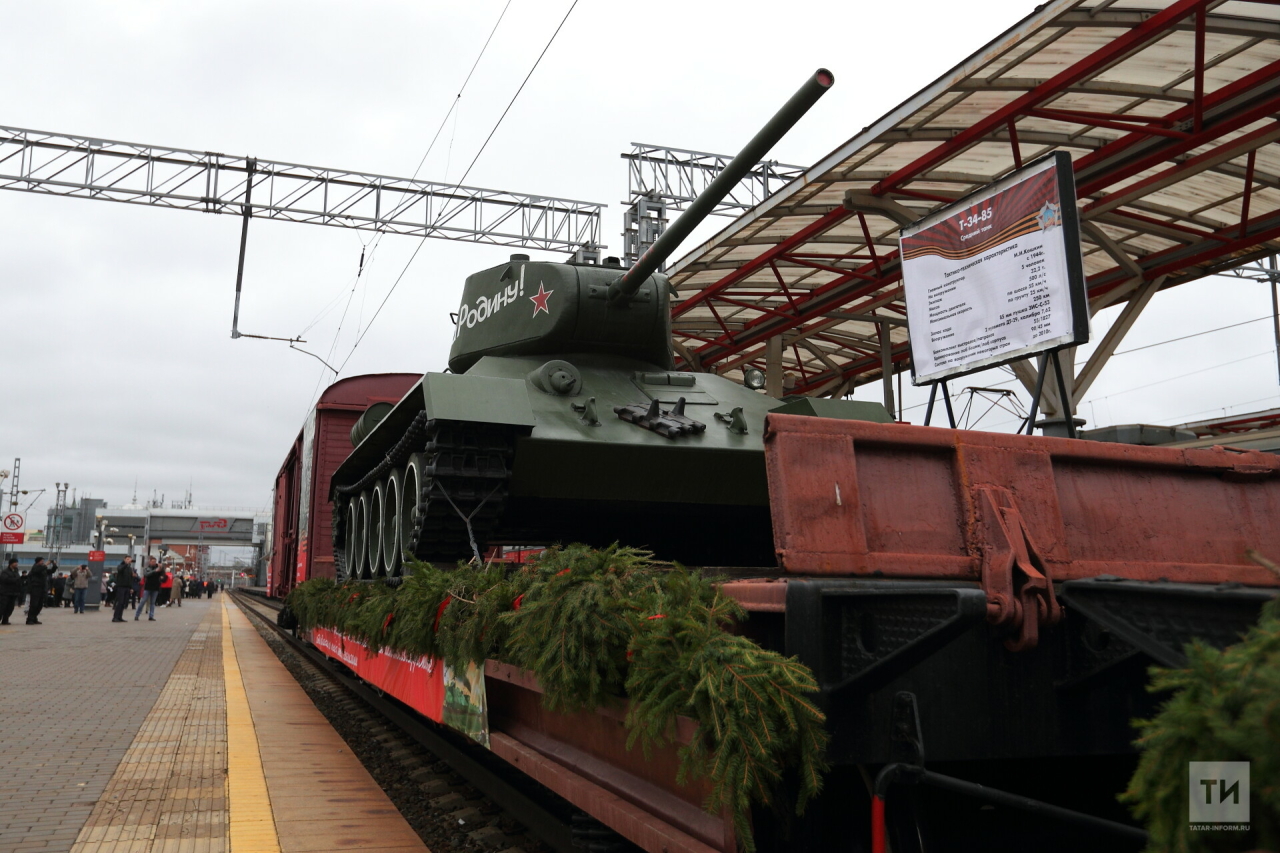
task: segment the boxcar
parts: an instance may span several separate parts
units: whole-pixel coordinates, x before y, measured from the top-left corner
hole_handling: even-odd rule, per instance
[[[351,452],[350,429],[365,409],[377,402],[396,403],[421,378],[421,374],[387,373],[355,376],[334,383],[323,392],[295,439],[275,480],[273,508],[272,546],[268,569],[268,588],[272,596],[284,596],[295,584],[314,577],[335,577],[335,567],[331,544],[332,507],[327,497],[331,474]]]

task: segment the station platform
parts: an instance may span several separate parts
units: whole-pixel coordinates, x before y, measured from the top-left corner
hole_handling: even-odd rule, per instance
[[[0,751],[7,769],[0,781],[0,851],[11,853],[311,853],[336,850],[424,851],[428,849],[235,605],[224,594],[157,610],[157,619],[112,623],[108,609],[78,615],[67,609],[44,609],[40,625],[23,625],[20,612],[0,632]]]

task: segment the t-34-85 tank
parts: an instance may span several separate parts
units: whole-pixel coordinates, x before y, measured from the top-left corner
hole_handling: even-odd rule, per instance
[[[774,562],[762,439],[766,412],[808,412],[809,401],[787,404],[715,374],[674,371],[668,278],[656,271],[692,230],[833,83],[832,74],[819,69],[629,271],[609,262],[602,266],[532,261],[523,254],[467,278],[446,373],[428,373],[396,406],[371,407],[351,431],[355,448],[332,477],[336,556],[346,575],[363,578],[397,574],[405,551],[434,562],[481,555],[488,545],[578,541],[601,546],[615,541],[650,548],[660,557],[705,565],[765,565]],[[887,421],[887,412],[876,404],[821,400],[824,415]]]

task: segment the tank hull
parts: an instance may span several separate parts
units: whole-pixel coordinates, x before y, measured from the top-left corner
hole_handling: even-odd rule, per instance
[[[371,577],[398,573],[392,552],[408,550],[420,558],[442,563],[475,557],[492,545],[530,545],[577,542],[603,547],[616,541],[652,550],[658,558],[702,565],[771,565],[773,552],[763,441],[766,415],[789,405],[716,375],[674,372],[650,362],[598,352],[556,356],[483,356],[464,374],[427,374],[368,434],[333,476],[333,496],[349,531],[334,541],[352,576]],[[887,421],[880,405],[828,400],[847,416]],[[374,531],[377,525],[402,525],[400,534]],[[386,494],[399,493],[402,506],[391,509]],[[658,423],[636,423],[656,409]]]

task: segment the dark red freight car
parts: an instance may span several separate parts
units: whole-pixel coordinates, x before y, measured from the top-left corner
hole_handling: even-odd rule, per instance
[[[325,390],[308,416],[277,475],[274,488],[272,546],[268,570],[268,588],[272,596],[283,596],[296,584],[313,577],[335,577],[335,567],[331,544],[332,505],[328,501],[329,480],[334,470],[351,452],[350,430],[362,413],[371,405],[378,402],[397,403],[420,378],[421,374],[388,373],[357,376],[339,380]]]

